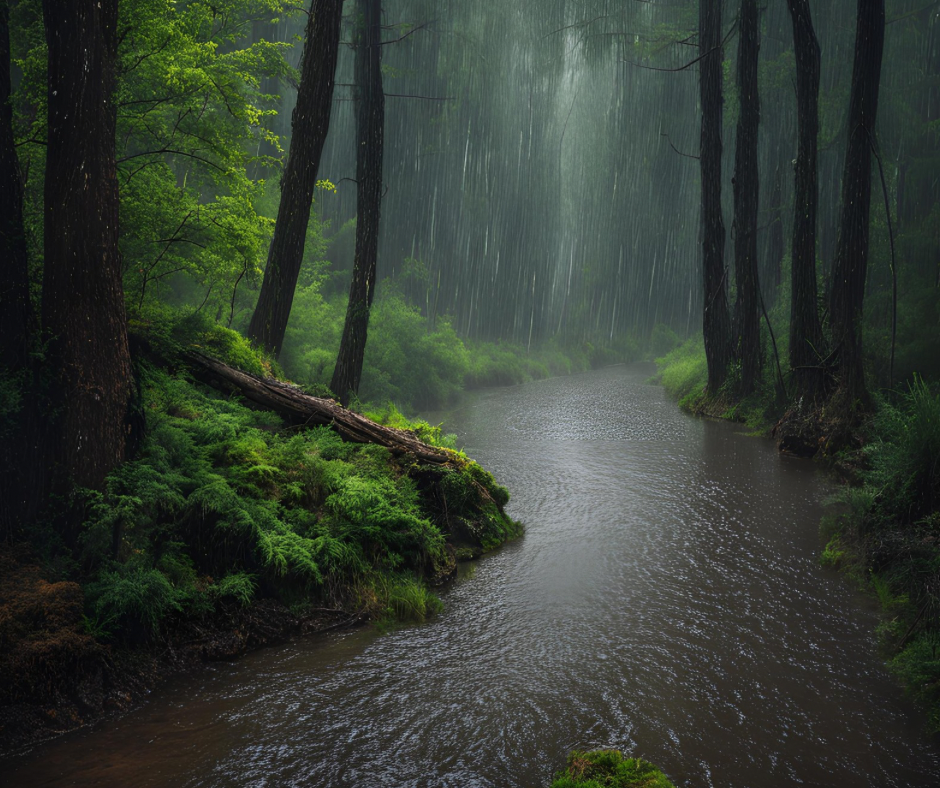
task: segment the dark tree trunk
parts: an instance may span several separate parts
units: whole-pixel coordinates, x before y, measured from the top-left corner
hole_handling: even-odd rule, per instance
[[[885,31],[885,0],[859,0],[854,62],[848,121],[848,142],[843,177],[840,223],[830,289],[830,322],[835,363],[842,395],[847,404],[867,406],[868,400],[863,373],[861,324],[869,247],[869,224],[871,189],[871,154],[874,138]]]
[[[725,381],[731,359],[731,329],[726,292],[724,258],[725,232],[721,208],[722,102],[721,0],[701,0],[699,7],[700,92],[702,114],[700,156],[702,199],[702,223],[704,304],[703,331],[708,370],[708,388],[714,395]]]
[[[358,0],[357,8],[363,24],[356,45],[356,78],[357,90],[356,127],[357,159],[357,220],[355,258],[344,329],[331,386],[344,405],[348,404],[352,395],[358,394],[368,329],[369,316],[375,289],[382,185],[384,121],[384,96],[381,72],[381,0]]]
[[[343,0],[312,0],[301,64],[301,78],[292,121],[292,138],[281,185],[281,199],[259,298],[248,329],[249,337],[276,355],[280,353],[302,262],[307,230],[320,159],[329,128],[342,17]]]
[[[737,127],[734,183],[734,242],[737,295],[735,310],[736,347],[741,361],[740,393],[746,396],[753,391],[759,379],[761,362],[760,343],[760,300],[757,251],[757,234],[759,187],[758,156],[758,131],[760,119],[760,108],[758,90],[759,22],[756,0],[742,0],[740,9],[737,78],[740,108]]]
[[[790,365],[793,375],[793,397],[812,403],[821,392],[822,332],[818,312],[816,266],[816,238],[818,191],[818,102],[820,79],[820,49],[815,33],[808,0],[788,0],[793,30],[797,80],[798,150],[795,168],[795,190],[791,264],[791,304],[789,346]]]
[[[43,0],[48,55],[48,139],[44,194],[44,262],[42,304],[42,324],[47,343],[47,358],[56,380],[55,396],[58,414],[47,462],[56,465],[54,473],[59,485],[68,480],[83,486],[101,488],[106,474],[124,459],[127,413],[132,384],[118,245],[118,186],[115,161],[115,106],[113,99],[117,38],[118,0]]]
[[[29,294],[27,248],[23,222],[23,186],[15,148],[12,120],[10,64],[9,5],[5,0],[0,2],[0,260],[4,261],[0,275],[0,365],[10,370],[22,369],[26,364],[34,323],[34,316]]]
[[[782,263],[785,250],[784,234],[782,217],[783,205],[780,166],[775,169],[774,184],[771,195],[770,216],[770,224],[767,237],[767,258],[765,270],[765,276],[762,281],[764,297],[768,307],[776,302],[778,291],[782,281]]]

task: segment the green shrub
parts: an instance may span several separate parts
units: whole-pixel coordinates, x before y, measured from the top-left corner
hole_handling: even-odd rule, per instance
[[[875,510],[885,512],[889,517],[899,516],[909,523],[926,516],[940,507],[940,393],[932,391],[922,378],[915,376],[907,391],[899,399],[896,406],[885,401],[878,412],[874,427],[878,438],[871,446],[868,453],[872,462],[872,470],[867,479],[868,483],[879,491]]]
[[[231,574],[225,577],[215,585],[210,587],[212,595],[221,598],[233,598],[243,606],[248,606],[254,598],[257,591],[256,576],[240,572]]]
[[[940,733],[940,633],[932,631],[921,634],[911,642],[889,662],[889,667],[907,687],[909,694],[928,709],[928,730],[933,733]]]
[[[143,366],[143,403],[149,426],[138,456],[110,475],[105,493],[90,495],[81,536],[83,563],[91,580],[88,619],[97,632],[109,627],[117,636],[138,639],[154,635],[169,614],[200,614],[216,600],[230,597],[245,605],[261,594],[292,604],[315,598],[342,605],[365,578],[386,574],[409,578],[435,574],[448,563],[438,507],[433,503],[429,479],[445,471],[432,468],[420,486],[381,446],[346,443],[327,426],[297,432],[282,430],[278,418],[206,392],[189,382]],[[453,488],[460,491],[462,514],[478,525],[481,541],[492,548],[516,527],[500,510],[509,494],[476,464],[464,460]],[[421,617],[435,608],[435,599],[422,597],[413,586],[397,579],[376,609],[380,613],[391,606],[399,617]],[[395,408],[385,410],[386,420],[442,445],[451,442],[436,426],[406,422]]]
[[[164,618],[171,613],[182,611],[181,599],[185,595],[174,587],[165,574],[155,569],[129,565],[102,572],[99,578],[85,589],[97,620],[133,639],[143,639],[156,635]],[[99,627],[106,628],[99,623]]]
[[[597,750],[593,751],[574,751],[569,755],[566,770],[557,774],[550,788],[675,788],[661,771],[651,764],[638,758],[624,758],[620,752],[615,750]]]

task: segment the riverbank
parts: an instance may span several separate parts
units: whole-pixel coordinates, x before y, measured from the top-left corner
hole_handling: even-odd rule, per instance
[[[694,414],[745,422],[754,431],[775,439],[779,451],[805,458],[816,458],[836,470],[844,487],[836,497],[837,508],[819,524],[823,542],[819,561],[840,571],[878,600],[883,616],[878,631],[881,652],[889,669],[927,713],[926,732],[940,737],[940,530],[940,392],[915,375],[912,382],[899,392],[881,392],[874,397],[872,410],[862,416],[832,406],[810,407],[783,405],[768,379],[753,396],[740,402],[731,395],[732,385],[712,397],[705,390],[707,372],[702,342],[692,340],[658,362],[660,381],[682,409]]]
[[[777,455],[770,443],[742,436],[739,425],[685,417],[658,387],[647,385],[650,366],[621,367],[473,394],[447,416],[447,424],[477,459],[515,492],[508,512],[529,525],[525,540],[505,545],[440,591],[446,608],[427,623],[392,628],[383,634],[364,626],[329,637],[300,638],[165,684],[132,714],[38,747],[0,767],[19,788],[150,784],[156,788],[193,784],[238,785],[262,779],[280,785],[434,784],[549,785],[573,747],[615,747],[656,764],[678,785],[706,785],[718,775],[726,788],[784,788],[795,783],[871,786],[933,787],[940,760],[911,724],[911,712],[872,651],[873,606],[817,562],[818,537],[805,526],[818,518],[830,486],[812,465]]]
[[[300,428],[271,413],[246,407],[227,395],[194,382],[164,346],[158,354],[169,366],[155,365],[153,352],[138,354],[139,409],[145,426],[138,455],[111,474],[105,492],[78,491],[69,505],[74,531],[59,529],[54,510],[30,529],[9,533],[0,553],[0,752],[10,750],[130,708],[165,676],[211,660],[228,659],[294,635],[375,620],[422,620],[441,608],[433,589],[453,576],[457,561],[474,558],[521,534],[521,526],[504,513],[510,495],[483,468],[450,446],[438,427],[401,421],[385,433],[426,449],[427,459],[410,452],[399,455],[376,443],[348,443],[328,426]],[[198,344],[263,375],[266,366],[237,334],[216,327]],[[150,336],[140,347],[168,339]]]
[[[28,545],[18,545],[0,553],[0,757],[135,708],[162,682],[175,674],[192,672],[209,663],[234,659],[258,648],[282,642],[290,638],[361,624],[367,617],[340,610],[315,610],[299,613],[272,599],[256,600],[246,607],[228,600],[198,617],[181,616],[165,623],[157,639],[136,646],[97,639],[88,633],[84,588],[77,582],[48,579],[50,573],[38,564]]]

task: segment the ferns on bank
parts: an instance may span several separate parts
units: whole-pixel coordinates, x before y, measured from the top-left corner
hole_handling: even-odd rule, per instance
[[[120,636],[139,638],[154,635],[168,616],[195,614],[226,598],[246,605],[260,592],[290,601],[320,597],[338,603],[332,596],[354,586],[358,578],[378,572],[421,572],[442,560],[445,537],[424,512],[414,483],[381,447],[346,444],[327,426],[286,434],[277,418],[207,394],[185,380],[145,368],[144,403],[149,429],[138,457],[110,476],[106,493],[91,496],[82,536],[84,565],[93,578],[88,592],[91,620]]]

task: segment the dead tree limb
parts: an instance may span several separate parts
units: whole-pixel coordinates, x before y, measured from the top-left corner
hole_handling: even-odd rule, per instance
[[[456,464],[453,454],[420,441],[412,432],[380,425],[363,416],[343,407],[333,400],[311,396],[296,386],[271,378],[264,378],[233,368],[216,359],[195,351],[187,351],[182,357],[197,380],[219,390],[237,393],[254,406],[275,412],[291,424],[331,426],[346,441],[360,443],[372,443],[384,446],[395,456],[411,455],[421,462],[440,466]]]

